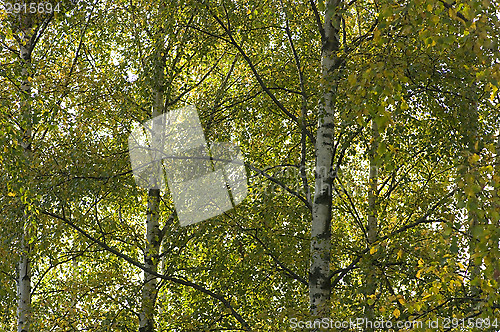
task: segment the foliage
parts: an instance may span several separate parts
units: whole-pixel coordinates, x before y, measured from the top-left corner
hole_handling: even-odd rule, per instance
[[[147,193],[135,186],[128,157],[127,138],[133,125],[149,119],[154,87],[164,90],[166,111],[189,103],[197,106],[208,141],[235,141],[241,146],[247,164],[249,195],[240,206],[216,218],[184,228],[170,218],[174,207],[169,191],[162,192],[160,219],[164,234],[161,246],[156,321],[158,331],[236,330],[246,328],[238,316],[254,331],[290,331],[290,318],[309,320],[307,292],[311,211],[308,190],[314,191],[315,137],[321,93],[321,36],[317,18],[333,14],[324,1],[204,1],[178,0],[162,2],[140,1],[65,2],[65,11],[54,16],[36,15],[35,26],[40,36],[32,55],[31,71],[33,122],[32,161],[28,165],[18,142],[23,127],[19,115],[21,67],[15,17],[1,11],[0,119],[2,231],[0,245],[0,330],[14,330],[15,312],[15,265],[20,255],[20,215],[29,211],[32,240],[34,331],[127,331],[138,330]],[[383,1],[356,0],[342,3],[341,50],[342,68],[335,98],[336,109],[331,263],[332,283],[331,320],[363,317],[368,304],[380,320],[427,320],[443,318],[493,318],[499,316],[500,126],[499,95],[500,78],[498,2],[486,0],[447,1],[429,0]],[[378,218],[377,242],[370,246],[366,236],[369,187],[369,150],[376,139],[375,161],[378,177],[376,211]],[[371,294],[365,280],[370,269],[378,277],[375,292]],[[160,60],[165,64],[163,79],[154,76]],[[371,131],[371,120],[379,126],[377,138]],[[481,266],[479,275],[472,274],[473,266]],[[471,226],[471,217],[477,216],[478,223]],[[480,289],[479,294],[470,293],[473,286]]]

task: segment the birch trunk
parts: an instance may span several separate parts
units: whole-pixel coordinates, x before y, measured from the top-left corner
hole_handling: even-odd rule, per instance
[[[18,269],[18,288],[17,292],[18,300],[18,306],[17,310],[18,320],[17,327],[18,325],[18,332],[29,332],[31,323],[31,268],[29,258],[29,234],[26,225],[22,235],[21,246],[22,251]]]
[[[338,56],[339,45],[340,12],[341,0],[329,0],[325,11],[322,41],[321,68],[322,76],[322,96],[319,106],[319,117],[315,151],[316,160],[315,179],[315,189],[313,202],[311,232],[309,286],[310,312],[313,319],[329,317],[330,309],[330,300],[331,286],[329,277],[330,269],[332,189],[334,175],[332,168],[334,145],[334,128],[335,104],[334,100],[337,86],[337,75],[336,71],[340,68],[341,60]]]
[[[379,133],[377,123],[372,119],[372,137],[373,141],[369,153],[369,181],[368,202],[367,235],[368,247],[370,247],[376,242],[378,234],[377,196],[378,180],[378,164],[376,160],[376,155],[378,147]],[[373,261],[370,258],[370,263],[368,266],[366,282],[366,295],[370,295],[375,294],[377,287],[376,280],[376,275],[374,271]],[[373,306],[367,303],[365,306],[365,318],[373,323],[375,316]],[[367,328],[367,331],[373,331],[373,328]]]
[[[21,85],[21,98],[20,102],[21,128],[22,135],[20,142],[24,152],[26,163],[26,172],[29,168],[31,159],[32,113],[30,100],[31,96],[30,70],[31,60],[31,52],[33,48],[31,44],[31,39],[33,23],[31,15],[27,14],[19,14],[21,24],[20,28],[22,35],[20,46],[20,55],[22,68],[21,71],[22,80]],[[29,214],[24,210],[23,215],[20,257],[18,268],[17,293],[18,298],[17,315],[18,316],[17,327],[18,332],[29,332],[31,329],[31,269],[29,256],[30,254],[30,247],[29,242],[30,238],[29,227]]]
[[[159,223],[159,214],[160,192],[160,188],[153,188],[148,190],[148,202],[146,224],[146,244],[144,256],[145,263],[145,267],[156,272],[158,267],[159,255],[161,240],[161,235]],[[144,271],[144,284],[142,292],[142,305],[140,315],[139,332],[155,332],[155,307],[157,291],[157,281],[156,277]],[[164,95],[161,87],[163,80],[163,72],[164,68],[160,51],[162,48],[160,41],[157,44],[157,60],[156,67],[157,70],[155,79],[153,109],[152,115],[153,119],[163,113],[164,104],[163,103]],[[162,129],[157,127],[157,121],[153,121],[153,140],[157,139],[154,135],[163,134]],[[161,162],[158,162],[156,166],[161,170]],[[163,174],[159,172],[155,174]]]
[[[159,213],[160,189],[150,189],[148,193],[147,224],[146,236],[147,240],[145,251],[145,267],[156,272],[158,264],[158,256],[160,244]],[[144,271],[144,284],[142,294],[142,306],[140,316],[139,332],[151,332],[155,331],[155,322],[154,318],[157,289],[157,282],[156,277]]]

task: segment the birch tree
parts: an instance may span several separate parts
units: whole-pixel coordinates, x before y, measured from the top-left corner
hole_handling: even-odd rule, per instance
[[[313,318],[329,317],[330,305],[329,301],[331,292],[330,281],[331,231],[332,186],[334,174],[333,161],[335,129],[336,103],[336,95],[342,62],[338,54],[340,49],[341,1],[333,0],[326,3],[323,28],[321,30],[321,88],[322,94],[319,105],[318,116],[318,125],[315,150],[316,165],[315,174],[315,186],[312,210],[311,237],[311,261],[309,275],[309,292],[311,312]]]
[[[160,228],[159,217],[160,219],[160,188],[155,187],[148,190],[147,198],[146,225],[146,246],[144,250],[144,266],[151,271],[157,272],[159,260],[160,248],[163,235]],[[164,105],[169,103],[164,101],[164,95],[163,91],[166,78],[164,74],[165,69],[164,56],[165,49],[163,43],[165,36],[161,28],[156,35],[153,57],[153,77],[151,90],[153,91],[152,112],[153,124],[152,129],[153,135],[157,135],[162,132],[161,122],[158,126],[154,119],[165,112]],[[155,331],[155,320],[154,318],[156,299],[158,293],[156,276],[144,271],[144,284],[142,292],[142,307],[140,316],[139,329],[140,332],[151,332]],[[163,174],[162,170],[161,163],[152,167],[156,167],[156,174]],[[161,4],[159,14],[163,13]]]
[[[33,117],[31,107],[31,83],[32,77],[31,58],[31,54],[35,45],[33,38],[34,34],[33,29],[33,17],[29,14],[20,14],[19,18],[21,37],[19,44],[19,53],[21,61],[21,74],[22,80],[20,88],[20,124],[21,134],[20,145],[24,152],[26,161],[25,170],[29,170],[31,161],[32,127]],[[18,269],[18,332],[29,332],[32,323],[31,318],[31,279],[30,248],[31,236],[29,231],[30,227],[30,216],[28,211],[24,211],[23,215],[21,245],[20,249],[21,253]]]
[[[39,155],[43,156],[34,188],[43,193],[40,203],[39,228],[44,230],[33,244],[43,244],[34,272],[33,323],[40,330],[64,331],[71,330],[255,330],[326,329],[312,324],[319,319],[346,320],[361,317],[389,320],[431,320],[455,315],[463,319],[492,317],[498,313],[498,242],[496,192],[499,184],[496,169],[498,117],[498,52],[491,38],[499,33],[497,10],[493,2],[475,1],[453,4],[431,0],[407,1],[311,1],[304,3],[285,0],[199,2],[195,1],[155,3],[149,1],[82,3],[79,11],[64,16],[67,23],[49,28],[51,42],[42,38],[46,66],[37,67],[46,78],[31,84],[46,96],[63,95],[53,119],[42,117],[40,133],[47,129]],[[244,154],[249,180],[249,195],[242,204],[220,216],[185,228],[178,226],[169,192],[143,191],[134,184],[125,142],[133,123],[139,123],[184,104],[196,104],[207,139],[238,142]],[[14,314],[6,308],[14,297],[9,257],[0,256],[0,282],[9,286],[0,290],[0,307],[14,323]],[[9,97],[18,93],[6,88],[11,77],[2,72],[2,123],[10,123],[8,110],[20,107]],[[475,286],[466,273],[468,242],[474,244],[475,259],[483,264]],[[470,85],[477,85],[477,139],[470,136]],[[0,200],[13,211],[20,191],[5,183]],[[15,155],[10,147],[2,156],[3,168],[16,175]],[[478,215],[481,227],[471,228],[465,215],[468,210]],[[2,240],[12,238],[12,228],[2,229]],[[470,287],[477,286],[477,296],[470,296]],[[466,160],[472,172],[461,171]]]
[[[33,166],[34,162],[32,153],[34,130],[34,120],[37,116],[32,106],[33,95],[32,88],[33,77],[35,73],[32,63],[32,55],[37,42],[53,17],[52,13],[37,16],[32,13],[20,12],[16,13],[8,13],[14,17],[6,20],[3,25],[12,35],[17,43],[17,49],[10,48],[4,43],[4,49],[17,55],[20,74],[14,78],[20,80],[19,85],[12,81],[17,90],[16,95],[19,108],[17,114],[12,115],[13,121],[17,126],[16,130],[17,134],[15,145],[19,146],[22,150],[21,161],[18,165],[21,170],[22,176],[11,175],[9,182],[17,178],[19,182],[10,184],[21,187],[19,193],[25,191],[18,203],[20,220],[18,224],[20,229],[19,262],[17,266],[17,295],[18,299],[17,310],[17,331],[22,332],[32,331],[32,296],[31,292],[32,286],[32,252],[33,242],[35,237],[34,228],[36,217],[33,198],[32,177],[35,173]]]

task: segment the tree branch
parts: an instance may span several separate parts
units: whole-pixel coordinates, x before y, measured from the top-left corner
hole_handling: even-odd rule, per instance
[[[234,46],[242,56],[244,58],[258,82],[261,87],[264,91],[282,112],[295,122],[300,125],[300,121],[295,115],[288,111],[284,105],[280,102],[267,86],[258,72],[254,64],[240,45],[236,41],[233,36],[231,31],[229,29],[215,13],[214,14],[206,4],[207,9],[212,16],[217,22],[229,37],[230,44]],[[315,139],[311,132],[308,129],[306,132],[308,137],[312,143],[315,143]]]
[[[158,278],[193,288],[217,300],[230,311],[233,317],[243,326],[245,330],[249,331],[251,330],[249,325],[246,321],[236,310],[229,301],[222,295],[214,292],[194,282],[187,280],[162,274],[147,268],[136,260],[94,237],[74,223],[74,222],[64,217],[42,209],[41,213],[54,218],[60,220],[77,231],[88,239],[101,247],[107,251],[112,253],[128,262],[130,264],[137,267],[143,271]]]

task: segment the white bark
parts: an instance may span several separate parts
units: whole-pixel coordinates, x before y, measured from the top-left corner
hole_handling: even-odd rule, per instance
[[[158,264],[158,257],[160,242],[159,215],[160,189],[150,189],[148,193],[147,226],[146,234],[147,242],[145,250],[145,267],[156,272]],[[144,271],[144,284],[142,292],[142,306],[140,314],[139,332],[151,332],[155,331],[154,324],[154,317],[157,288],[157,282],[156,277]]]
[[[323,97],[319,104],[319,117],[315,151],[316,160],[315,181],[315,188],[312,213],[310,256],[311,255],[309,283],[310,310],[313,319],[328,317],[330,309],[330,297],[331,289],[329,276],[330,270],[331,230],[332,189],[334,173],[332,169],[334,142],[334,118],[335,114],[334,103],[337,76],[335,72],[339,69],[341,60],[337,55],[339,48],[339,38],[340,16],[338,12],[341,0],[329,0],[325,14],[324,31],[321,64]],[[328,15],[329,9],[333,11],[333,16]]]
[[[158,267],[159,252],[161,243],[161,238],[159,220],[160,188],[149,189],[148,196],[148,201],[146,227],[146,237],[147,241],[145,249],[145,267],[156,272]],[[142,292],[142,306],[140,314],[139,332],[151,332],[155,331],[155,321],[154,316],[157,291],[157,278],[150,274],[144,271],[144,284]],[[153,110],[152,115],[153,119],[163,113],[163,93],[161,87],[163,76],[163,65],[160,54],[157,50],[158,54],[157,72],[155,91],[155,98],[153,102]],[[157,122],[153,121],[153,137],[159,133],[163,133],[163,129],[156,126]],[[161,168],[161,162],[156,166]],[[162,47],[157,44],[158,50]]]
[[[29,243],[28,245],[29,235],[27,231],[23,231],[21,244],[22,252],[20,261],[18,267],[18,294],[17,292],[18,300],[18,306],[17,310],[18,318],[18,332],[26,332],[30,331],[31,317],[31,270],[29,258]]]
[[[22,41],[20,45],[20,55],[22,64],[22,68],[21,72],[22,76],[21,91],[20,110],[22,119],[21,123],[23,129],[22,136],[20,139],[28,166],[31,161],[32,112],[30,103],[31,91],[31,84],[29,78],[30,74],[29,69],[31,62],[31,53],[32,47],[31,42],[32,24],[31,15],[20,15],[22,37]],[[30,239],[28,220],[29,218],[28,214],[24,212],[23,214],[21,246],[20,251],[20,259],[18,267],[17,293],[18,299],[17,315],[18,317],[17,328],[18,332],[29,332],[31,323],[31,269],[29,257],[30,251],[29,239]]]

